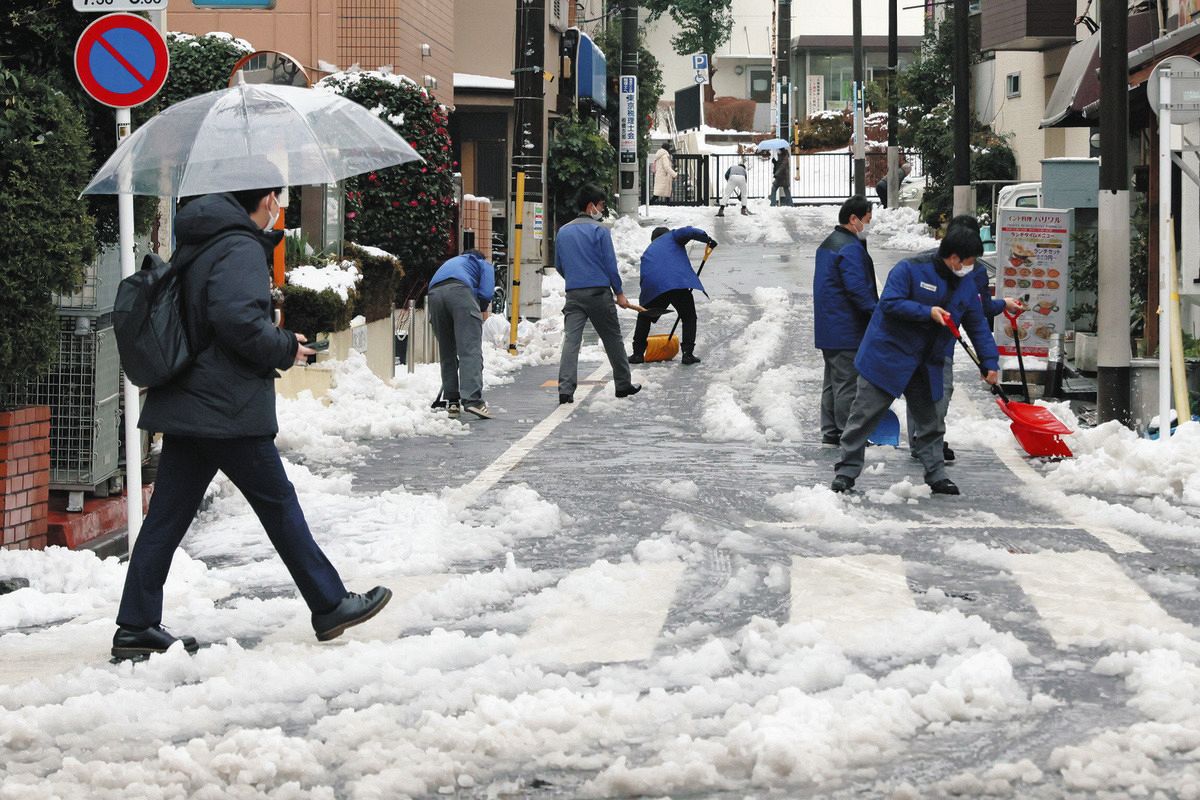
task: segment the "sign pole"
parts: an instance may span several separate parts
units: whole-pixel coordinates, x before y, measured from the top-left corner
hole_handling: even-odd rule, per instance
[[[619,152],[619,186],[618,209],[621,216],[636,217],[639,203],[639,196],[637,93],[638,69],[638,0],[624,0],[621,10],[622,40],[619,86],[620,91]]]
[[[124,424],[125,438],[127,535],[128,551],[132,552],[142,521],[141,433],[137,425],[140,409],[139,389],[123,374]],[[127,191],[118,194],[119,248],[121,275],[122,279],[134,274],[134,214],[133,195]],[[117,108],[116,112],[117,146],[131,133],[131,113],[129,108]]]
[[[1159,172],[1158,258],[1159,282],[1159,369],[1158,382],[1159,418],[1159,440],[1165,443],[1170,441],[1171,381],[1170,343],[1171,309],[1169,289],[1169,274],[1172,252],[1171,206],[1172,182],[1172,145],[1171,74],[1169,69],[1159,69],[1155,77],[1159,82],[1159,102],[1160,108],[1158,116],[1159,134],[1158,162]],[[1183,408],[1179,418],[1183,420]]]

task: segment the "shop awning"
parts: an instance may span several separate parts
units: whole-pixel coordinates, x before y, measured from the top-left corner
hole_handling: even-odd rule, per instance
[[[1093,104],[1098,108],[1100,93],[1099,69],[1100,63],[1100,42],[1102,30],[1073,45],[1069,52],[1046,107],[1040,128],[1059,127],[1088,127],[1097,124],[1095,115],[1086,111]],[[1153,42],[1158,31],[1156,13],[1142,12],[1129,16],[1127,36],[1131,68],[1134,54]]]
[[[1145,84],[1152,76],[1157,65],[1166,58],[1177,55],[1183,55],[1195,58],[1200,57],[1200,20],[1187,24],[1158,38],[1153,39],[1129,53],[1129,86],[1131,93],[1131,115],[1135,112],[1134,104],[1149,110],[1145,105]],[[1084,116],[1093,124],[1097,124],[1099,119],[1099,96],[1084,108]]]

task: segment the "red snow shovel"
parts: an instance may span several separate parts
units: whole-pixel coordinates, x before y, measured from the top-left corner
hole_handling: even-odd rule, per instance
[[[1061,435],[1072,434],[1071,430],[1047,409],[1024,402],[1011,401],[1001,386],[992,384],[991,391],[997,395],[996,403],[1011,421],[1010,429],[1024,450],[1032,457],[1069,457],[1073,455],[1066,443],[1061,439]],[[982,366],[978,357],[962,338],[959,330],[948,313],[944,318],[947,327],[976,365],[982,370]]]

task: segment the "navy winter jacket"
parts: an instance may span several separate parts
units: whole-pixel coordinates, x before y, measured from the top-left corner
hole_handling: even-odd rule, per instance
[[[898,263],[889,273],[884,289],[857,354],[855,365],[860,375],[877,387],[898,398],[908,385],[923,370],[934,400],[940,399],[943,392],[942,374],[947,343],[953,339],[949,329],[934,322],[931,316],[932,306],[939,306],[949,312],[953,319],[970,338],[985,370],[998,369],[998,351],[980,305],[978,285],[970,276],[960,280],[932,256],[926,254]]]
[[[844,227],[838,226],[817,249],[813,290],[815,347],[824,350],[854,350],[858,348],[879,298],[874,267],[865,243]]]
[[[190,344],[196,355],[193,365],[167,384],[149,389],[138,424],[142,429],[170,434],[218,439],[274,435],[278,430],[274,384],[277,370],[292,367],[299,346],[294,333],[274,326],[267,255],[281,237],[262,232],[230,193],[202,196],[187,204],[176,217],[175,230],[178,244],[176,257],[185,257],[217,236],[233,233],[203,252],[182,271],[182,294]]]
[[[710,238],[704,230],[693,227],[681,227],[661,236],[650,244],[642,255],[640,265],[641,277],[639,302],[644,305],[666,292],[678,289],[698,289],[704,292],[704,287],[692,266],[686,250],[687,243],[691,241],[707,242]]]

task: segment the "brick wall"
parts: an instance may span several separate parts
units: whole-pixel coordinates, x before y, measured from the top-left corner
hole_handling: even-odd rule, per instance
[[[48,509],[50,451],[50,409],[46,406],[30,406],[0,413],[0,547],[11,549],[45,548],[46,544]]]

